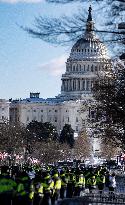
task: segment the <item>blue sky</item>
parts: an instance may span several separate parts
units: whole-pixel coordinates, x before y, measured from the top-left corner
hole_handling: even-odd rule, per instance
[[[77,9],[80,5],[77,3],[65,5],[60,5],[56,6],[51,4],[48,4],[42,0],[0,0],[0,17],[1,21],[0,30],[0,98],[6,98],[4,99],[14,98],[12,99],[20,98],[24,98],[28,97],[30,92],[40,92],[40,96],[44,98],[50,97],[54,97],[55,95],[59,94],[61,86],[61,74],[65,72],[65,65],[66,59],[70,52],[70,47],[53,46],[38,39],[31,38],[30,36],[19,28],[18,25],[33,25],[34,17],[40,14],[44,15],[48,14],[52,16],[58,16],[66,13],[70,14],[77,11]],[[83,7],[88,11],[89,2]]]

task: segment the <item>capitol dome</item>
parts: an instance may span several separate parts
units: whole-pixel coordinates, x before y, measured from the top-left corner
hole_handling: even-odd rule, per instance
[[[109,58],[107,54],[107,50],[104,44],[98,39],[93,31],[94,27],[94,22],[92,20],[91,10],[92,10],[90,5],[89,9],[89,13],[87,21],[85,34],[84,34],[82,38],[77,41],[72,48],[71,51],[69,59],[71,60],[71,59],[75,60],[76,59],[80,60],[93,59],[103,59]]]
[[[77,60],[75,59],[80,60],[95,59],[96,58],[101,59],[105,58],[103,59],[109,58],[107,54],[107,50],[103,43],[98,39],[96,38],[94,34],[91,35],[86,35],[82,38],[77,41],[74,45],[71,50],[71,53],[69,59],[75,60]]]
[[[92,10],[91,6],[90,5],[88,12],[89,10],[89,12],[86,24],[86,29],[84,34],[82,38],[81,38],[73,45],[69,58],[67,59],[66,66],[66,71],[62,76],[61,81],[62,79],[61,94],[59,97],[63,97],[66,100],[73,99],[82,99],[90,96],[91,99],[92,95],[92,90],[93,84],[99,72],[109,68],[110,66],[111,68],[111,60],[108,56],[107,54],[107,50],[104,44],[97,37],[94,32],[94,23],[92,19],[91,9]]]

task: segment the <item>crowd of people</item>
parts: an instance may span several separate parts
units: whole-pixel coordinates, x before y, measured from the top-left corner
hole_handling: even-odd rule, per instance
[[[95,168],[91,167],[84,168],[86,167],[80,165],[76,167],[72,166],[57,166],[53,165],[41,167],[42,166],[30,166],[26,165],[22,167],[18,166],[10,166],[12,167],[5,166],[1,166],[0,181],[0,204],[3,205],[54,205],[58,203],[58,199],[71,198],[77,196],[81,196],[87,188],[91,194],[96,188],[101,195],[105,187],[108,187],[109,192],[113,192],[116,186],[115,173],[110,173],[105,166],[99,166]]]

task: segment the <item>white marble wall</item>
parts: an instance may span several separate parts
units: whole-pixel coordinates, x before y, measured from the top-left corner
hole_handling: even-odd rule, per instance
[[[9,120],[9,105],[10,105],[9,101],[8,101],[4,99],[0,99],[0,122],[8,120],[7,121]]]
[[[74,132],[79,132],[82,128],[82,119],[80,113],[81,105],[82,105],[80,101],[66,101],[64,102],[59,104],[51,105],[43,103],[18,103],[18,105],[16,105],[18,108],[18,118],[20,122],[26,125],[33,120],[45,122],[50,122],[54,125],[55,125],[58,131],[59,132],[60,132],[65,124],[71,124],[72,128],[76,131]]]

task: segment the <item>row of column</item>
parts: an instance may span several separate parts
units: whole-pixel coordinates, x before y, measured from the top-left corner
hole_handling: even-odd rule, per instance
[[[90,91],[92,86],[93,82],[92,80],[84,79],[85,80],[81,79],[63,79],[62,82],[62,86],[61,91]]]

